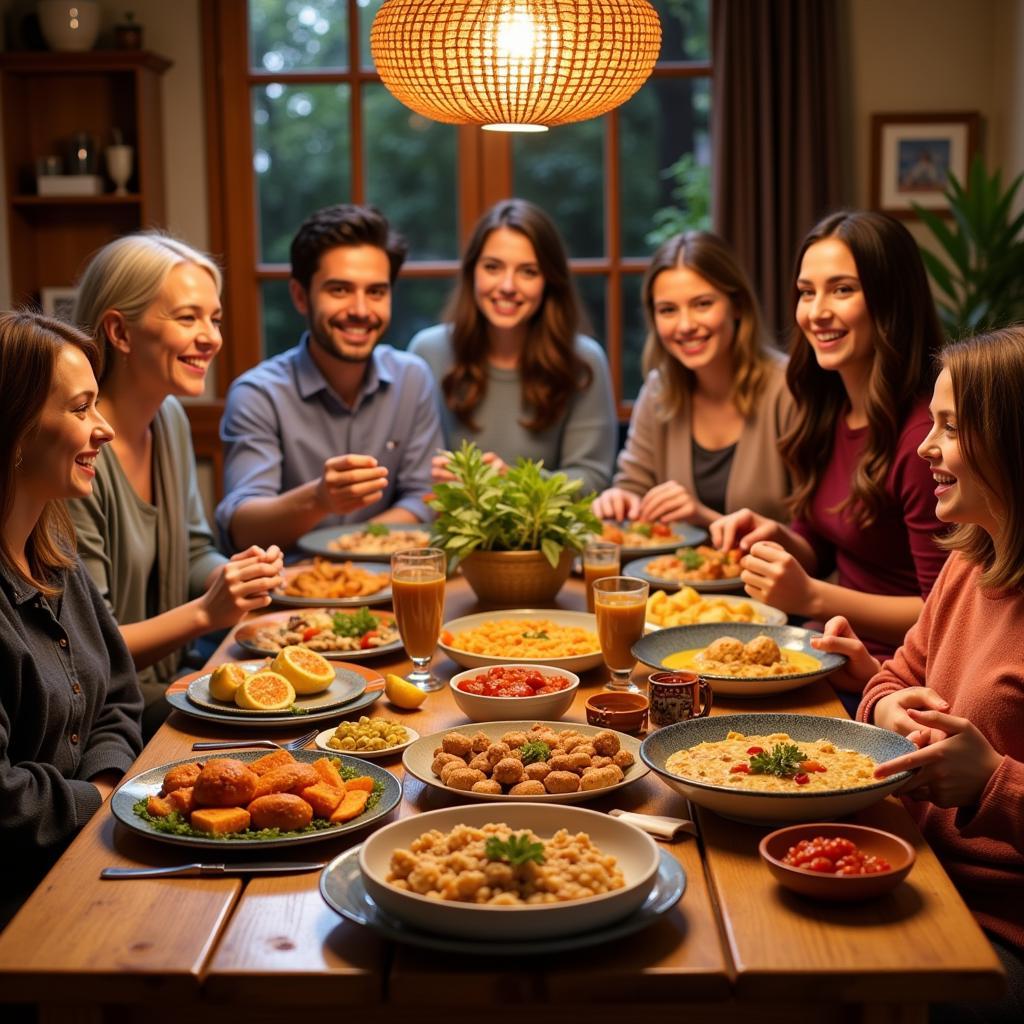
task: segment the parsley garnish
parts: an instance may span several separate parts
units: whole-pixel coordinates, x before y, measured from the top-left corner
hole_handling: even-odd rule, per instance
[[[805,754],[794,744],[780,744],[775,745],[772,749],[752,756],[750,762],[750,770],[752,774],[774,775],[780,777],[791,777],[798,772],[801,762],[807,759]]]
[[[376,537],[384,536],[389,533],[388,527],[382,524],[376,523],[371,523],[366,526],[365,531],[368,535]]]
[[[652,537],[652,528],[651,524],[644,522],[633,522],[630,527],[631,531],[647,538]]]
[[[334,613],[332,629],[336,635],[346,637],[360,637],[369,631],[379,627],[380,620],[371,613],[368,608],[364,606],[350,614]]]
[[[534,640],[549,640],[550,638],[548,633],[545,630],[541,630],[536,632],[525,632],[521,634],[522,638]]]
[[[512,834],[504,841],[496,836],[490,836],[485,842],[485,856],[492,861],[503,861],[514,867],[533,861],[539,864],[544,863],[545,859],[543,843],[537,842],[531,842],[528,832],[517,835]]]
[[[703,563],[705,558],[693,548],[681,548],[676,553],[677,557],[681,560],[685,569],[690,570],[698,569]]]
[[[536,740],[532,740],[523,745],[520,749],[520,761],[525,765],[536,762],[546,762],[550,756],[550,748],[548,744],[542,741]]]

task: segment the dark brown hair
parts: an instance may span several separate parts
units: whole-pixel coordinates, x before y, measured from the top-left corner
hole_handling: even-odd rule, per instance
[[[532,418],[520,421],[527,430],[540,432],[560,420],[573,393],[588,388],[593,374],[575,349],[575,336],[588,328],[571,276],[564,243],[554,223],[543,210],[526,200],[514,198],[495,203],[478,221],[464,253],[454,291],[443,316],[450,325],[454,364],[441,383],[447,407],[471,430],[479,429],[472,416],[487,390],[487,321],[475,301],[474,280],[476,266],[489,234],[501,226],[519,232],[531,242],[545,286],[540,307],[528,325],[527,340],[520,359],[523,410]]]
[[[96,343],[84,333],[62,321],[29,311],[0,312],[0,393],[5,397],[0,406],[0,434],[5,440],[4,455],[0,457],[0,531],[7,522],[12,510],[18,481],[18,465],[21,449],[31,438],[37,427],[52,386],[57,361],[63,345],[72,344],[85,354],[95,374],[100,369],[100,352]],[[18,566],[4,534],[0,532],[0,557],[6,569],[50,596],[60,592],[53,579],[59,572],[72,566],[75,547],[74,530],[63,502],[50,500],[45,506],[27,542],[26,553],[30,577]]]
[[[384,251],[389,261],[390,283],[394,284],[407,253],[407,244],[404,238],[391,228],[386,218],[375,207],[350,204],[337,204],[317,210],[304,221],[293,238],[290,249],[291,276],[307,290],[325,252],[340,247],[372,246]]]
[[[947,550],[960,550],[969,561],[984,568],[978,583],[983,587],[1020,589],[1024,584],[1024,534],[1018,526],[1024,519],[1024,481],[1020,472],[1024,462],[1024,417],[1020,405],[1024,387],[1024,325],[1017,325],[953,343],[942,354],[941,364],[949,371],[953,387],[958,445],[965,463],[1001,506],[999,517],[1003,531],[997,550],[990,533],[977,524],[959,524],[939,544]]]
[[[655,329],[653,289],[656,278],[664,271],[684,267],[693,271],[731,299],[737,320],[732,350],[734,372],[732,401],[742,416],[749,418],[767,381],[769,360],[767,336],[759,305],[748,277],[727,244],[715,234],[701,231],[690,231],[673,236],[663,243],[654,254],[644,276],[641,295],[647,330],[642,359],[644,375],[657,368],[661,380],[663,397],[659,415],[668,420],[681,413],[694,385],[695,375],[666,350]]]
[[[872,524],[884,510],[886,480],[893,463],[903,420],[913,403],[930,395],[935,376],[935,358],[944,340],[920,254],[911,233],[895,219],[874,211],[840,211],[821,220],[805,238],[797,255],[793,279],[794,309],[800,294],[796,286],[805,253],[815,243],[831,237],[842,241],[852,254],[875,333],[875,351],[864,404],[868,423],[867,441],[852,478],[849,495],[834,511],[849,510],[861,527]],[[800,327],[793,327],[787,381],[798,410],[790,430],[780,440],[779,449],[789,466],[795,484],[790,506],[796,515],[806,514],[833,451],[836,424],[848,402],[840,374],[821,368]]]

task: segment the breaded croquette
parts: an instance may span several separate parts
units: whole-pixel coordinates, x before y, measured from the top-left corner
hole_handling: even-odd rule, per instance
[[[193,799],[197,807],[238,807],[248,804],[256,794],[256,789],[259,779],[244,763],[235,759],[212,759],[206,763],[195,780],[193,788]]]
[[[247,809],[251,819],[252,827],[256,829],[275,828],[284,831],[296,831],[306,828],[311,822],[313,815],[313,808],[308,802],[297,795],[285,792],[274,792],[257,797],[249,804]]]
[[[197,763],[178,765],[169,770],[164,777],[162,791],[165,796],[175,790],[193,786],[202,769],[202,765]]]
[[[311,764],[295,762],[274,768],[258,779],[254,797],[259,797],[274,793],[296,793],[321,781],[319,773]]]

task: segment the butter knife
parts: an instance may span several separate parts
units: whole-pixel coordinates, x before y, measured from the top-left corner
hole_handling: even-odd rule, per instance
[[[144,868],[106,867],[100,873],[101,879],[135,879],[142,878],[219,876],[257,874],[295,874],[322,870],[327,862],[252,862],[250,863],[195,863],[164,867]]]

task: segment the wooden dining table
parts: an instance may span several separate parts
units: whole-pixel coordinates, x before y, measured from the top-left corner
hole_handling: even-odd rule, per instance
[[[158,866],[212,858],[138,834],[115,821],[108,801],[85,826],[0,938],[0,1003],[33,1003],[41,1021],[264,1021],[341,1018],[357,1013],[359,1022],[417,1022],[517,1019],[535,1022],[613,1022],[662,1018],[754,1022],[923,1022],[929,1002],[993,999],[1005,988],[1003,972],[993,950],[898,799],[890,797],[852,819],[899,834],[915,846],[917,861],[907,880],[886,896],[852,905],[811,901],[779,887],[758,857],[758,841],[768,831],[691,807],[652,772],[587,806],[694,818],[698,834],[660,843],[686,872],[686,891],[677,905],[641,932],[599,946],[515,958],[442,952],[394,942],[340,916],[319,895],[319,874],[108,881],[98,877],[105,866]],[[186,757],[196,740],[253,738],[272,734],[252,727],[226,730],[175,710],[142,753],[129,775]],[[776,711],[846,717],[828,683],[822,681],[760,700],[715,699],[713,713]],[[426,736],[466,722],[446,687],[429,695],[420,709],[404,712],[381,699],[365,713],[401,721]],[[459,797],[404,774],[399,754],[381,764],[403,780],[403,801],[383,822],[459,803]],[[265,851],[276,859],[328,861],[365,839],[366,829],[311,844]],[[446,620],[481,610],[463,578],[455,576],[446,587]],[[585,722],[585,698],[603,687],[608,675],[601,667],[586,673],[564,722]],[[581,611],[585,604],[582,580],[570,579],[554,606]],[[364,662],[380,672],[406,672],[412,665],[401,653]],[[231,632],[207,666],[244,657]],[[432,670],[447,679],[459,668],[439,653]],[[280,741],[305,731],[300,719],[293,729],[274,730],[271,737]],[[641,666],[633,676],[642,687],[647,680]]]

